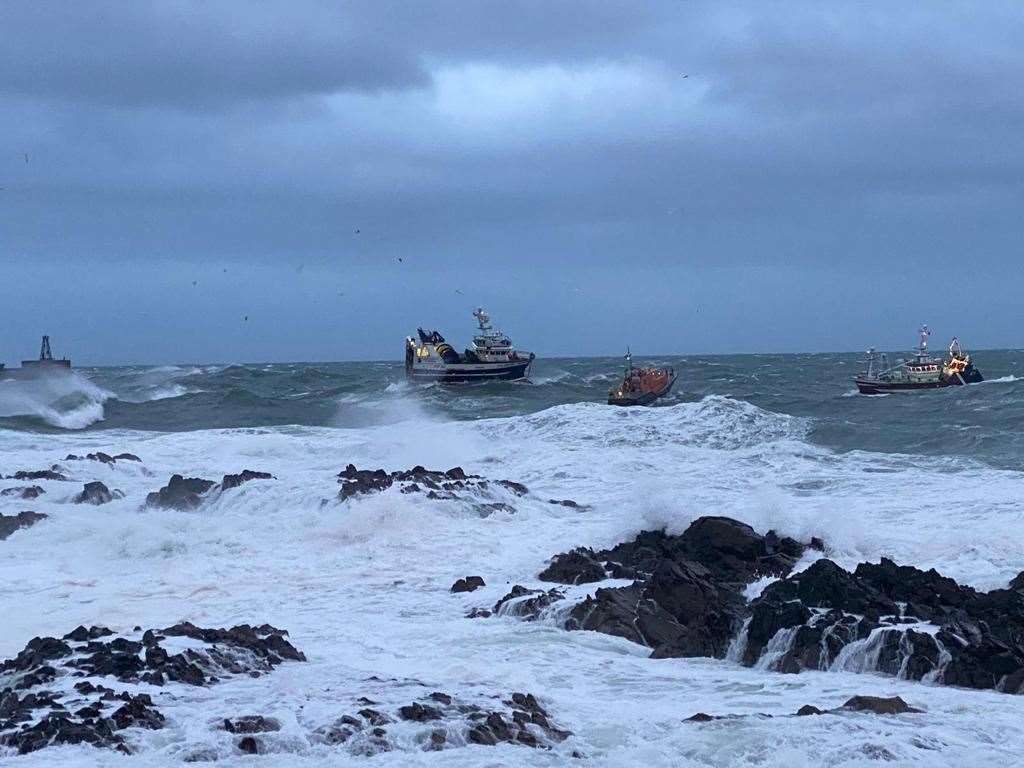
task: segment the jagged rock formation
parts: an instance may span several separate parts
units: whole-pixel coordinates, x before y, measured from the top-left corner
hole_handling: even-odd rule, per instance
[[[8,477],[12,479],[24,481],[29,480],[43,480],[66,481],[69,480],[65,475],[58,471],[56,465],[48,470],[26,471],[25,470],[19,471]]]
[[[900,565],[883,558],[879,564],[861,563],[851,574],[829,560],[820,560],[805,571],[768,586],[751,607],[751,615],[742,639],[742,663],[785,672],[798,672],[805,669],[839,669],[882,672],[907,679],[1024,694],[1024,593],[1016,589],[997,589],[984,594],[935,572]]]
[[[906,679],[1024,694],[1024,572],[1006,588],[981,593],[940,574],[882,560],[879,564],[862,563],[851,573],[822,558],[800,573],[790,573],[808,548],[824,549],[819,540],[805,545],[770,531],[762,537],[746,524],[720,516],[696,519],[679,537],[654,530],[603,552],[580,548],[554,557],[538,578],[569,585],[601,582],[608,578],[633,578],[631,585],[601,588],[567,610],[566,629],[602,631],[652,648],[652,656],[728,656],[746,665],[785,672],[813,669],[881,672]],[[531,620],[565,597],[559,590],[534,590],[518,585],[492,608],[475,608],[469,616],[509,615]],[[764,576],[780,577],[748,605],[744,593],[745,586]]]
[[[618,636],[653,648],[653,656],[724,656],[745,615],[746,602],[741,591],[748,583],[764,575],[782,575],[788,573],[805,550],[805,545],[771,532],[762,537],[749,526],[726,517],[703,517],[693,522],[682,535],[672,536],[662,531],[645,531],[632,540],[600,552],[582,548],[555,556],[538,578],[565,584],[593,583],[610,577],[635,579],[630,586],[597,589],[596,593],[571,609],[566,628],[598,631]]]
[[[45,519],[48,515],[29,511],[24,511],[14,515],[6,515],[0,514],[0,540],[4,540],[12,534],[20,529],[29,527],[39,521]]]
[[[193,510],[200,506],[212,490],[226,491],[253,480],[273,479],[273,474],[245,469],[240,474],[225,474],[220,485],[213,481],[200,478],[185,478],[178,474],[173,475],[169,480],[167,485],[157,491],[146,495],[146,506],[185,511]]]
[[[221,491],[230,490],[252,480],[263,479],[273,479],[273,475],[269,473],[244,469],[241,473],[224,475],[220,485]]]
[[[111,465],[116,464],[117,461],[124,461],[141,462],[141,459],[135,455],[130,453],[122,453],[115,455],[111,455],[101,451],[87,454],[84,456],[79,456],[74,454],[70,454],[65,457],[64,461],[76,461],[89,460]]]
[[[451,587],[449,592],[456,593],[462,593],[475,591],[477,589],[485,586],[484,580],[478,576],[469,576],[458,579]]]
[[[110,491],[104,483],[97,481],[84,484],[83,491],[74,497],[74,502],[80,504],[86,503],[95,505],[99,505],[107,503],[115,499],[122,498],[124,494],[118,490]]]
[[[213,481],[197,478],[185,478],[181,475],[175,474],[169,479],[168,484],[158,491],[148,494],[145,505],[182,511],[188,511],[196,508],[202,503],[204,494],[216,485]]]
[[[467,491],[481,517],[498,512],[515,512],[514,507],[504,502],[480,502],[481,497],[486,497],[492,486],[500,488],[517,497],[526,496],[529,492],[525,485],[509,480],[492,481],[477,475],[466,474],[460,466],[444,471],[428,470],[419,465],[409,470],[396,471],[389,473],[383,469],[371,470],[361,470],[350,464],[337,476],[340,486],[339,499],[343,501],[361,495],[382,492],[397,485],[402,494],[423,493],[430,499],[454,500],[465,499]]]
[[[286,638],[287,633],[265,624],[258,627],[242,625],[227,629],[203,629],[186,622],[160,630],[147,630],[138,638],[115,635],[105,627],[79,627],[61,638],[36,637],[14,658],[0,662],[0,746],[23,755],[52,745],[85,743],[129,752],[129,747],[120,731],[131,727],[163,729],[165,720],[149,695],[118,691],[103,684],[111,678],[126,684],[146,683],[160,687],[176,684],[206,686],[235,675],[261,676],[285,661],[305,661],[305,657]],[[185,651],[173,653],[160,644],[171,637],[187,637],[194,641]],[[77,680],[73,687],[60,684],[68,678]]]
[[[313,735],[313,740],[327,745],[343,745],[350,754],[367,756],[394,749],[396,745],[389,738],[389,728],[397,724],[410,724],[419,727],[412,740],[424,751],[437,751],[461,747],[472,744],[488,746],[511,744],[534,748],[548,748],[568,738],[572,733],[553,725],[550,715],[530,693],[514,693],[502,702],[502,708],[464,701],[442,692],[433,692],[423,699],[387,712],[373,702],[363,699],[360,703],[366,705],[355,713],[343,715],[332,723],[318,728]]]

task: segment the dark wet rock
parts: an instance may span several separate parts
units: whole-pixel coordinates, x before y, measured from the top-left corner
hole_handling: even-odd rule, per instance
[[[497,486],[511,492],[515,497],[528,494],[528,489],[522,484],[506,480],[490,481],[478,475],[467,474],[460,466],[445,471],[429,470],[419,465],[409,470],[388,472],[383,469],[369,470],[359,469],[349,463],[337,476],[341,489],[338,497],[343,501],[356,496],[385,491],[395,485],[402,494],[421,493],[434,500],[458,500],[466,498],[464,494],[469,491],[474,501],[478,501],[481,495],[489,495],[491,486]],[[514,508],[503,502],[487,502],[474,505],[481,516],[487,516],[496,512],[515,512]]]
[[[548,566],[538,576],[539,580],[571,585],[601,581],[607,578],[604,567],[596,558],[592,550],[584,548],[579,548],[569,552],[556,555]]]
[[[220,485],[222,491],[232,489],[252,480],[262,480],[273,479],[273,475],[269,473],[244,469],[241,473],[224,475]]]
[[[797,716],[806,716],[827,714],[826,712],[812,705],[803,705],[796,713]]]
[[[11,689],[0,693],[0,744],[24,753],[58,744],[86,743],[126,751],[126,742],[117,732],[127,728],[162,729],[166,720],[147,693],[118,692],[102,683],[113,679],[125,683],[209,685],[236,675],[260,676],[286,660],[302,661],[305,657],[285,639],[286,633],[266,624],[256,627],[241,625],[227,629],[204,629],[185,623],[157,631],[147,630],[143,635],[145,642],[114,635],[107,628],[78,626],[63,638],[34,637],[16,657],[0,662],[0,676]],[[273,729],[273,719],[249,716],[230,720],[240,734]],[[177,635],[199,641],[180,653],[170,653],[159,642]],[[69,679],[79,678],[70,692],[60,684]],[[29,721],[36,723],[30,727],[18,727]]]
[[[635,580],[631,586],[601,589],[573,608],[565,626],[569,629],[586,629],[615,635],[652,647],[654,656],[724,656],[747,611],[742,589],[758,577],[787,575],[806,548],[798,542],[770,531],[762,537],[747,525],[726,517],[702,517],[692,523],[680,536],[669,535],[662,531],[644,531],[633,540],[603,551],[578,549],[555,556],[539,578],[569,584],[591,583],[610,577]]]
[[[856,668],[869,664],[868,670],[913,680],[927,680],[943,684],[1016,693],[1024,692],[1024,593],[1009,589],[980,593],[932,570],[926,571],[883,559],[878,564],[862,563],[851,574],[829,560],[820,560],[805,571],[769,585],[751,605],[743,663],[751,665],[760,660],[770,644],[775,644],[774,656],[768,663],[769,668],[786,672],[830,668],[844,655],[861,659]],[[931,625],[927,632],[920,627],[923,622]]]
[[[100,451],[83,456],[79,456],[74,454],[70,454],[65,457],[64,461],[82,461],[87,460],[94,461],[110,465],[114,465],[118,461],[126,461],[141,462],[140,458],[130,453],[121,453],[113,456],[107,453]]]
[[[330,725],[315,729],[311,740],[326,744],[343,745],[350,754],[365,755],[405,746],[387,741],[387,725],[397,719],[414,728],[421,726],[413,740],[425,750],[434,751],[457,748],[463,744],[495,745],[510,744],[534,748],[549,748],[571,736],[571,732],[559,728],[552,723],[549,715],[532,694],[516,692],[502,702],[503,708],[492,705],[493,697],[481,703],[461,701],[448,694],[435,691],[418,701],[397,708],[391,714],[378,710],[361,709],[358,718],[346,715]]]
[[[400,707],[398,711],[399,717],[403,720],[417,722],[424,722],[441,719],[442,715],[441,711],[435,707],[424,705],[414,702],[413,704]]]
[[[594,595],[573,608],[566,626],[570,629],[594,630],[622,637],[652,648],[654,657],[685,656],[724,656],[745,608],[744,600],[739,592],[715,583],[710,572],[698,562],[665,560],[660,561],[649,579],[624,588],[599,589]]]
[[[65,713],[57,712],[50,712],[33,725],[13,732],[0,735],[0,743],[15,750],[23,755],[51,746],[83,744],[114,749],[126,753],[130,752],[122,736],[114,732],[109,722],[103,719],[88,723]]]
[[[226,731],[236,734],[247,734],[280,731],[281,725],[277,719],[267,717],[260,715],[247,715],[233,718],[226,718],[223,723],[223,726]]]
[[[888,697],[880,697],[859,695],[850,698],[840,709],[852,711],[871,712],[877,714],[892,714],[919,713],[923,711],[909,706],[900,696]]]
[[[213,481],[197,478],[184,478],[176,473],[170,479],[167,485],[156,492],[150,493],[146,499],[146,504],[149,506],[186,511],[197,508],[203,502],[203,495],[215,485]]]
[[[488,503],[477,504],[475,508],[482,518],[486,518],[495,513],[515,514],[516,510],[512,505],[501,502],[492,502]],[[427,494],[428,498],[436,499],[443,498],[458,498],[450,496],[442,496],[432,491]]]
[[[554,603],[564,598],[564,593],[556,589],[546,591],[529,589],[519,585],[514,585],[510,592],[497,601],[493,608],[493,614],[518,617],[527,620],[535,620],[547,608]]]
[[[497,484],[511,491],[518,496],[525,496],[529,492],[527,487],[520,483],[508,480],[498,480]]]
[[[1021,572],[1009,582],[1009,589],[1015,591],[1024,592],[1024,571]]]
[[[370,725],[379,726],[392,722],[391,718],[385,714],[376,710],[368,708],[359,710],[358,714],[366,720]]]
[[[35,499],[46,492],[41,486],[34,485],[28,486],[12,487],[0,490],[0,496],[16,496],[21,499],[26,500]]]
[[[469,576],[458,579],[449,590],[453,593],[462,593],[475,591],[476,589],[486,586],[483,578],[479,576]]]
[[[386,490],[395,482],[383,469],[373,470],[359,470],[350,463],[338,476],[341,487],[339,495],[343,501],[353,496]]]
[[[771,530],[764,536],[759,535],[748,525],[727,517],[701,517],[694,521],[681,535],[673,536],[661,531],[644,531],[633,540],[596,554],[596,558],[634,569],[639,575],[650,575],[662,560],[698,562],[709,570],[715,580],[745,585],[762,576],[780,576],[788,574],[805,549],[805,546],[788,537],[779,537]]]
[[[17,471],[11,478],[24,481],[29,480],[44,480],[65,481],[69,480],[66,476],[59,472],[52,469],[51,470],[29,471]]]
[[[20,529],[27,528],[46,518],[47,514],[24,511],[14,515],[6,515],[0,514],[0,540],[6,539],[12,534]]]
[[[98,481],[93,481],[85,484],[82,492],[77,495],[74,499],[74,503],[81,504],[86,503],[95,505],[99,505],[107,503],[117,498],[123,497],[122,491],[116,490],[111,492],[105,484]]]
[[[112,631],[104,627],[98,626],[92,626],[88,628],[80,624],[78,627],[64,636],[62,639],[77,642],[84,642],[112,635]]]
[[[256,738],[251,736],[246,736],[239,740],[237,744],[240,751],[247,754],[251,754],[255,755],[260,753],[260,745]]]
[[[123,729],[131,727],[137,727],[152,730],[158,730],[164,727],[165,717],[153,707],[150,697],[143,693],[133,697],[129,695],[129,700],[113,713],[111,719],[115,725],[116,729]]]
[[[573,500],[569,499],[557,500],[559,499],[550,499],[548,503],[554,505],[562,506],[574,509],[583,509],[586,507]]]
[[[699,712],[685,719],[684,722],[708,722],[721,719],[719,716],[714,716],[703,712]]]

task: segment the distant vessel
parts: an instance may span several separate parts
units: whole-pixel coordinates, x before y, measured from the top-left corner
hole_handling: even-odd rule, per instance
[[[910,360],[899,360],[891,366],[886,355],[876,353],[873,348],[867,351],[867,370],[855,378],[855,383],[860,393],[869,395],[925,389],[933,389],[982,382],[984,378],[955,336],[950,344],[946,361],[928,354],[928,339],[930,331],[925,324],[919,330],[919,345]]]
[[[535,355],[531,353],[518,352],[507,335],[491,327],[489,315],[481,307],[473,312],[479,326],[471,346],[461,355],[436,331],[425,332],[422,328],[418,329],[418,341],[411,336],[406,338],[405,367],[407,375],[411,380],[434,381],[445,383],[460,383],[502,380],[521,380],[526,378]]]
[[[69,373],[71,369],[71,361],[66,358],[55,359],[52,354],[49,335],[44,335],[42,339],[39,358],[31,360],[23,360],[19,369],[7,369],[0,363],[0,377],[32,377],[63,373]]]
[[[648,405],[669,392],[676,381],[676,374],[673,368],[633,368],[631,353],[626,351],[626,367],[622,383],[609,392],[607,404],[621,406]]]

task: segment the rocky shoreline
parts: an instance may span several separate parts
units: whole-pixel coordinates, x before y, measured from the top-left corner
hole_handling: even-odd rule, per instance
[[[794,566],[810,550],[824,550],[822,541],[799,542],[770,532],[762,536],[746,524],[724,517],[701,517],[677,537],[650,530],[603,552],[582,548],[555,555],[537,580],[573,586],[615,579],[631,579],[628,586],[599,587],[582,601],[569,605],[564,588],[541,589],[516,585],[492,606],[474,608],[470,618],[504,615],[534,621],[549,612],[567,630],[590,630],[618,636],[650,648],[652,658],[681,657],[729,658],[746,666],[787,673],[809,670],[838,670],[881,673],[904,679],[1010,693],[1024,693],[1024,572],[1006,588],[980,593],[932,570],[924,571],[883,559],[879,564],[862,563],[851,573],[823,557],[795,574]],[[747,586],[764,577],[776,577],[753,601],[746,598]]]

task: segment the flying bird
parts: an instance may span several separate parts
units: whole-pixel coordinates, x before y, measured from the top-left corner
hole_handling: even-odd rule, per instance
[[[193,280],[192,283],[193,286],[195,287],[197,284],[197,280]]]
[[[688,78],[688,74],[683,73],[681,76],[684,79]]]
[[[27,165],[29,162],[29,155],[28,153],[24,153],[24,160]]]
[[[455,289],[455,293],[461,295],[464,293],[460,290],[462,289]]]
[[[402,257],[398,257],[398,262],[403,263],[403,261]]]
[[[356,228],[354,233],[356,234],[360,234],[360,229]]]
[[[244,321],[248,321],[249,318],[248,315],[245,315],[243,319]]]

